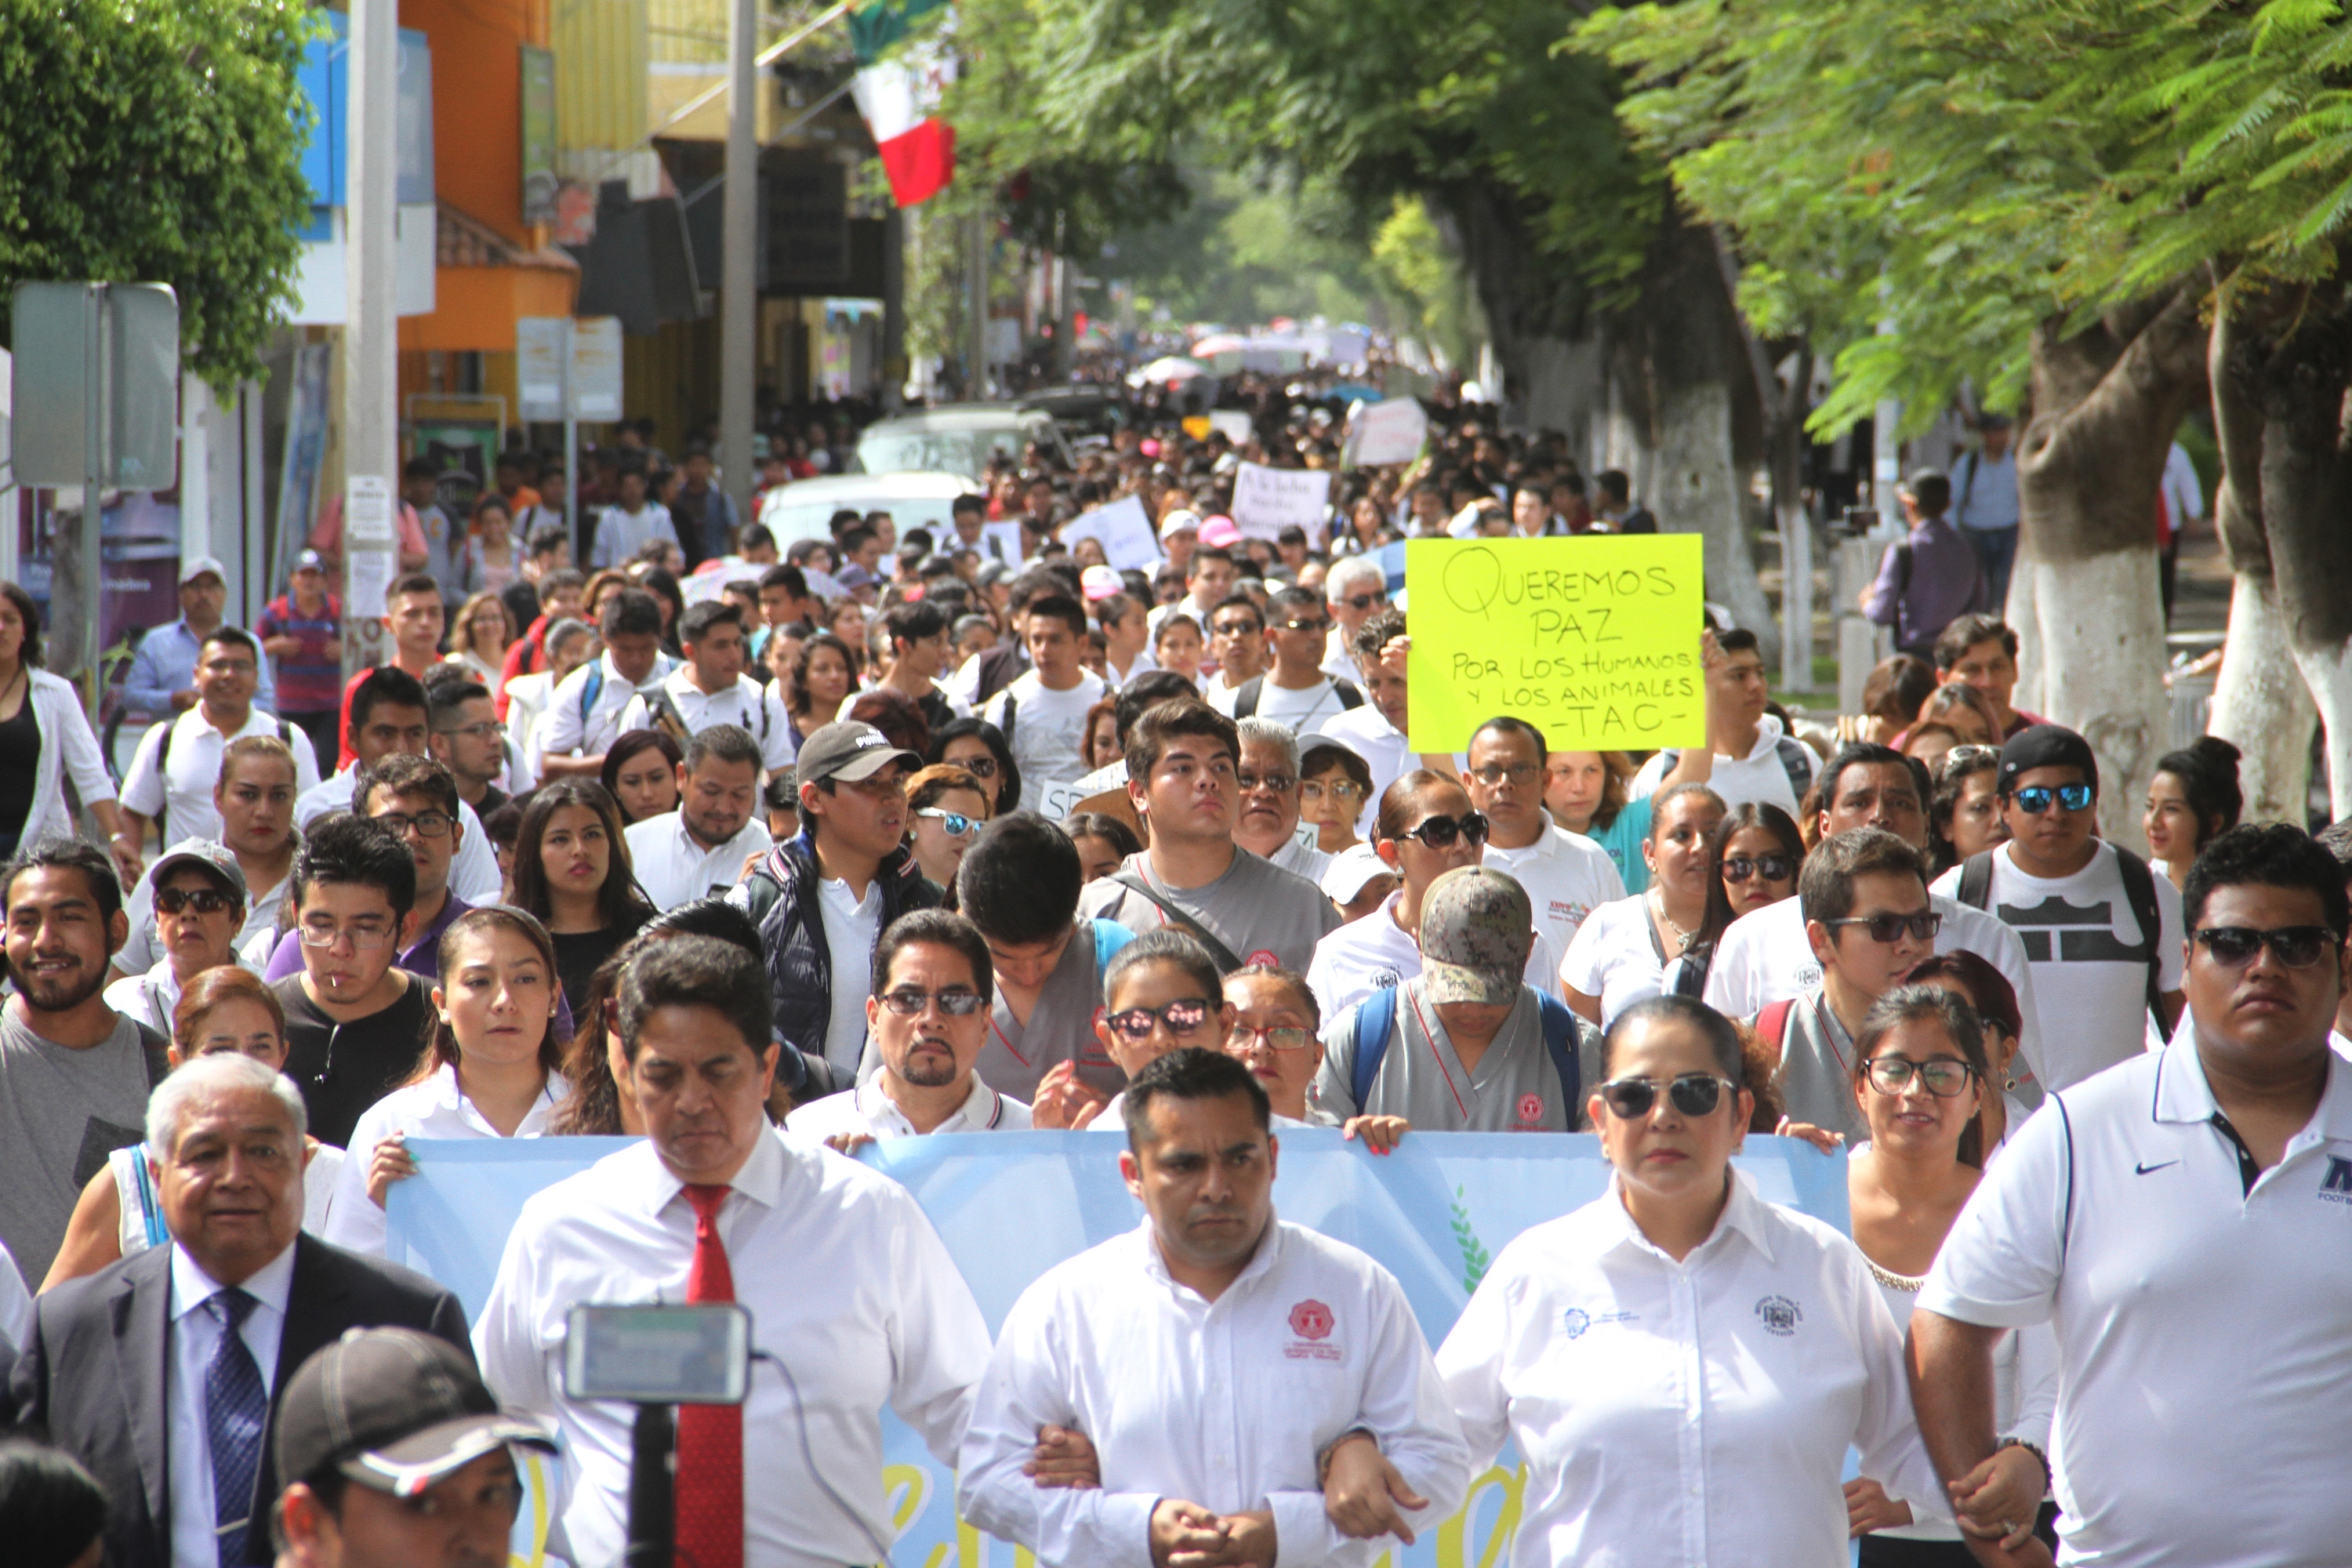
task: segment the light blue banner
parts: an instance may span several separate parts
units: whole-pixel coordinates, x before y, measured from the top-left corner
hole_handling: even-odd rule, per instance
[[[1520,1232],[1601,1196],[1609,1174],[1597,1138],[1582,1135],[1409,1133],[1394,1153],[1378,1157],[1330,1130],[1284,1134],[1275,1193],[1280,1215],[1366,1250],[1397,1275],[1433,1347],[1443,1340],[1495,1254]],[[1022,1132],[903,1139],[869,1146],[862,1157],[906,1184],[933,1221],[994,1331],[1022,1290],[1050,1267],[1140,1223],[1141,1210],[1117,1172],[1124,1139],[1108,1133]],[[389,1255],[443,1282],[475,1316],[485,1302],[505,1240],[525,1198],[622,1145],[616,1139],[410,1141],[420,1174],[392,1187],[388,1210]],[[903,1568],[1033,1568],[1029,1555],[960,1524],[952,1514],[953,1478],[887,1409],[882,1413],[887,1483],[900,1538],[893,1560]],[[1408,1568],[1496,1568],[1517,1522],[1525,1472],[1510,1450],[1475,1482],[1464,1511],[1401,1553]],[[1764,1197],[1849,1229],[1845,1162],[1792,1140],[1751,1136],[1739,1161]]]

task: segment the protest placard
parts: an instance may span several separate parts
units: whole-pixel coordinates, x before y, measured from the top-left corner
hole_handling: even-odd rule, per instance
[[[1233,520],[1245,536],[1275,540],[1285,527],[1296,525],[1307,530],[1311,540],[1318,538],[1328,512],[1330,474],[1328,470],[1276,468],[1244,461],[1238,467],[1232,513]]]
[[[1086,512],[1066,526],[1062,536],[1064,544],[1073,550],[1082,539],[1094,538],[1101,543],[1108,565],[1117,570],[1152,571],[1162,558],[1156,533],[1139,496],[1129,496]]]
[[[1251,417],[1244,410],[1215,410],[1206,416],[1213,430],[1223,433],[1230,443],[1236,447],[1244,446],[1254,437],[1254,425]]]
[[[1477,725],[1496,715],[1517,716],[1540,728],[1552,750],[1647,749],[1703,743],[1706,710],[1699,649],[1703,610],[1702,539],[1696,535],[1412,541],[1405,546],[1411,637],[1408,729],[1413,751],[1448,752],[1464,750]]]
[[[1410,462],[1420,455],[1426,439],[1427,417],[1420,403],[1412,396],[1357,406],[1351,413],[1343,462],[1349,468]]]

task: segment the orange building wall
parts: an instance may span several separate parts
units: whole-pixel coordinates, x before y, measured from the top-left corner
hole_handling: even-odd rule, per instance
[[[432,49],[436,197],[488,226],[520,246],[532,243],[520,215],[521,192],[519,44],[544,41],[545,7],[535,0],[400,0],[400,24],[426,33]]]

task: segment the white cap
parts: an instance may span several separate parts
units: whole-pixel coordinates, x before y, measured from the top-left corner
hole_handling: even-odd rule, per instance
[[[178,578],[178,585],[184,586],[208,572],[226,583],[226,571],[221,561],[212,555],[199,555],[184,563]]]
[[[1178,509],[1162,519],[1160,527],[1160,536],[1163,541],[1179,532],[1199,531],[1201,521],[1198,513],[1185,509]]]
[[[1319,882],[1320,890],[1337,904],[1344,905],[1354,900],[1375,877],[1397,874],[1392,868],[1380,859],[1370,843],[1360,843],[1333,856]]]

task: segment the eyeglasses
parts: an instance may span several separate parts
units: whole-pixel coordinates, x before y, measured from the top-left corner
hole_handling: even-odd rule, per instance
[[[1489,764],[1471,770],[1471,776],[1482,784],[1492,787],[1509,782],[1515,784],[1530,784],[1543,773],[1543,769],[1537,763],[1521,763],[1510,764]]]
[[[1738,1085],[1715,1074],[1688,1073],[1676,1076],[1665,1088],[1669,1102],[1676,1112],[1692,1119],[1710,1115],[1718,1108],[1723,1089],[1737,1089]],[[1599,1092],[1611,1113],[1622,1120],[1638,1120],[1652,1114],[1661,1085],[1647,1079],[1622,1079],[1602,1083]]]
[[[1306,1048],[1313,1039],[1312,1032],[1303,1026],[1283,1026],[1262,1028],[1237,1021],[1228,1035],[1228,1045],[1245,1047],[1253,1043],[1261,1043],[1276,1051],[1293,1051]]]
[[[2066,812],[2078,812],[2088,808],[2093,799],[2092,785],[2077,783],[2054,787],[2031,786],[2014,791],[2011,796],[2019,807],[2029,815],[2041,815],[2048,810],[2053,799]]]
[[[968,1016],[978,1011],[982,1005],[982,997],[971,989],[953,989],[933,992],[908,986],[883,994],[878,998],[889,1012],[898,1016],[916,1016],[935,1002],[942,1013],[950,1016]]]
[[[992,780],[997,776],[998,763],[992,756],[982,756],[948,764],[959,767],[982,780]]]
[[[1305,619],[1275,622],[1275,629],[1288,632],[1327,632],[1330,622],[1321,619],[1305,620]]]
[[[343,928],[305,921],[299,929],[300,945],[320,949],[331,949],[341,940],[348,940],[356,951],[371,951],[386,947],[393,940],[393,931],[380,927],[352,927]]]
[[[1785,855],[1768,855],[1753,858],[1742,855],[1727,858],[1721,863],[1721,876],[1727,883],[1743,883],[1759,873],[1767,881],[1784,881],[1794,876],[1797,868],[1795,860]]]
[[[485,721],[475,724],[444,729],[435,731],[439,734],[455,736],[458,735],[468,736],[478,740],[490,740],[502,734],[502,726],[494,721]]]
[[[1891,944],[1898,941],[1906,930],[1917,941],[1930,941],[1937,934],[1942,916],[1933,910],[1909,914],[1883,914],[1868,917],[1830,921],[1823,923],[1833,929],[1851,926],[1864,926],[1872,940],[1882,944]]]
[[[2295,926],[2266,930],[2241,927],[2201,928],[2194,933],[2196,941],[2203,944],[2216,963],[2237,969],[2252,963],[2260,948],[2267,946],[2282,965],[2295,969],[2308,968],[2343,941],[2337,933],[2324,926]]]
[[[1301,787],[1302,799],[1308,802],[1319,802],[1328,794],[1336,800],[1353,800],[1366,794],[1363,788],[1351,781],[1341,780],[1327,784],[1311,781],[1304,783]]]
[[[1213,1005],[1202,997],[1175,1000],[1157,1009],[1141,1007],[1130,1008],[1108,1016],[1107,1021],[1112,1029],[1129,1041],[1139,1041],[1151,1035],[1155,1022],[1163,1023],[1172,1034],[1181,1035],[1198,1029],[1213,1011]]]
[[[1280,773],[1256,774],[1242,771],[1235,775],[1236,785],[1243,794],[1251,793],[1262,787],[1277,794],[1286,794],[1300,782],[1295,776]]]
[[[1490,824],[1484,815],[1474,810],[1457,818],[1442,816],[1433,816],[1402,834],[1401,837],[1417,839],[1431,848],[1440,850],[1451,848],[1458,839],[1465,839],[1474,847],[1482,846],[1487,838]]]
[[[384,826],[398,835],[404,835],[413,826],[418,834],[426,838],[439,838],[447,836],[451,829],[454,818],[436,811],[413,815],[397,812],[383,812],[373,814],[370,819]]]
[[[1966,1062],[1940,1058],[1918,1063],[1901,1057],[1890,1056],[1874,1058],[1866,1066],[1867,1078],[1874,1089],[1887,1095],[1900,1095],[1907,1091],[1915,1077],[1936,1098],[1954,1098],[1966,1091],[1974,1071]]]
[[[154,890],[153,900],[155,909],[162,913],[176,915],[189,910],[199,915],[210,915],[239,907],[238,901],[222,891],[212,889],[187,889],[176,888],[164,888]]]
[[[917,808],[915,816],[940,821],[945,833],[951,837],[961,838],[974,832],[978,825],[973,819],[961,814],[935,808]]]
[[[1359,611],[1369,610],[1381,602],[1381,595],[1371,594],[1360,594],[1331,602],[1335,605],[1343,605]]]

